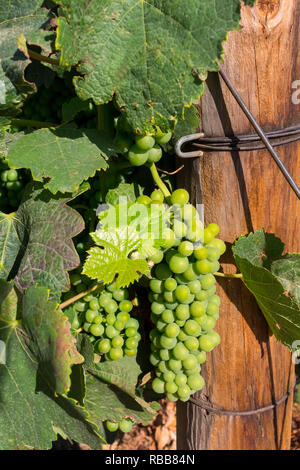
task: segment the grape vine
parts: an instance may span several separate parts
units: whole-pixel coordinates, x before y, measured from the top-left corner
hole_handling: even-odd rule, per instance
[[[204,83],[208,71],[216,71],[228,31],[239,28],[241,0],[229,0],[225,11],[220,1],[211,12],[211,0],[154,1],[140,2],[116,0],[109,2],[66,0],[51,2],[25,0],[7,8],[5,0],[0,0],[0,42],[0,405],[0,449],[22,448],[49,449],[59,434],[98,449],[118,432],[129,432],[135,423],[148,424],[154,417],[163,396],[172,401],[187,401],[204,387],[206,357],[220,342],[217,321],[222,310],[215,277],[226,276],[220,265],[226,246],[219,237],[219,226],[211,221],[206,227],[188,193],[179,182],[173,147],[178,137],[193,132],[200,124],[196,108],[191,105],[204,93]],[[276,337],[291,349],[294,340],[300,338],[299,299],[299,254],[283,255],[283,243],[261,230],[238,240],[232,249],[240,273],[228,275],[241,281],[251,290]],[[262,298],[273,306],[270,312]]]

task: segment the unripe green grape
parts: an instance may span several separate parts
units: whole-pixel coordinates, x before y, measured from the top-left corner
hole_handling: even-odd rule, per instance
[[[139,327],[139,321],[135,318],[130,317],[126,323],[126,328],[132,327],[136,329],[137,331]]]
[[[177,285],[177,283],[175,279],[174,278],[170,278],[166,280],[165,279],[163,286],[164,289],[168,291],[174,291],[176,289]]]
[[[200,349],[206,352],[210,352],[215,346],[219,344],[220,340],[219,334],[218,337],[212,334],[216,332],[208,332],[207,334],[200,336],[199,341],[199,345]]]
[[[206,260],[207,258],[208,253],[206,248],[202,246],[198,246],[200,247],[195,248],[194,253],[193,253],[195,258],[198,260]]]
[[[163,241],[162,242],[162,247],[166,249],[169,249],[173,247],[176,241],[174,231],[171,229],[168,228],[164,230],[162,236]],[[168,260],[167,261],[168,263]]]
[[[162,263],[158,265],[157,265],[155,269],[155,273],[156,277],[160,280],[165,280],[171,277],[171,271],[169,267],[166,263]]]
[[[172,371],[176,373],[180,371],[182,368],[182,363],[181,361],[177,359],[171,358],[168,362],[168,368]]]
[[[218,272],[220,269],[220,263],[217,261],[213,261],[209,262],[211,263],[211,272],[214,273]]]
[[[167,324],[160,319],[159,318],[156,322],[156,328],[159,330],[157,331],[163,332]]]
[[[125,324],[124,322],[120,320],[116,320],[113,324],[113,326],[114,326],[116,330],[121,331],[125,328]]]
[[[172,310],[172,311],[176,309],[178,305],[178,302],[172,303],[170,303],[166,302],[165,305],[166,309]]]
[[[205,384],[204,380],[202,376],[197,374],[193,374],[188,376],[187,383],[188,385],[192,390],[199,391],[203,388]]]
[[[106,321],[108,325],[114,325],[114,324],[116,320],[116,316],[112,313],[108,314],[106,317]]]
[[[104,354],[108,353],[111,347],[111,343],[110,343],[109,339],[105,338],[106,339],[103,339],[97,343],[97,348],[100,354]]]
[[[165,308],[164,304],[156,302],[153,302],[151,306],[151,312],[156,315],[161,315]]]
[[[191,394],[191,390],[189,386],[186,384],[179,387],[178,386],[177,395],[178,395],[180,399],[184,399],[189,398]]]
[[[176,376],[174,372],[170,370],[166,371],[168,372],[163,373],[163,380],[168,383],[168,382],[171,383],[169,382],[174,382],[175,376]]]
[[[175,359],[182,361],[188,357],[189,353],[188,349],[186,348],[182,342],[178,342],[180,343],[177,343],[172,352],[173,355]]]
[[[207,274],[201,277],[200,280],[201,286],[203,290],[208,290],[212,288],[215,285],[216,281],[215,277],[210,273]]]
[[[172,132],[164,133],[158,128],[156,135],[153,137],[155,137],[155,141],[160,145],[162,145],[166,144],[171,140],[172,136]]]
[[[208,296],[208,291],[202,290],[201,291],[195,294],[196,301],[197,300],[202,302],[206,300],[207,300]]]
[[[111,360],[118,360],[122,358],[123,356],[123,352],[122,348],[111,348],[108,354]]]
[[[198,279],[196,280],[189,281],[187,285],[191,293],[192,294],[196,294],[200,292],[201,290],[201,285],[199,280]]]
[[[187,232],[187,227],[184,222],[178,220],[174,220],[173,225],[173,230],[176,238],[180,239],[184,238]],[[187,256],[189,255],[185,255],[183,256]]]
[[[188,305],[180,304],[179,304],[175,311],[175,315],[177,319],[182,321],[183,320],[187,320],[190,316],[189,308]]]
[[[204,230],[204,243],[207,244],[213,240],[215,236],[213,232],[208,228],[206,227]]]
[[[218,235],[218,234],[220,230],[218,225],[214,223],[210,223],[212,224],[209,224],[206,228],[212,232],[214,236]]]
[[[192,317],[199,317],[205,314],[205,310],[201,302],[197,301],[194,301],[190,306],[190,312]]]
[[[163,295],[164,295],[164,300],[169,303],[173,303],[177,301],[176,300],[175,293],[174,292],[166,291],[165,291]]]
[[[86,310],[86,306],[87,306],[85,302],[80,301],[76,301],[74,304],[74,309],[79,312],[84,312]]]
[[[169,266],[172,272],[176,274],[180,274],[187,270],[188,266],[189,266],[189,262],[188,258],[179,254],[177,254],[172,256],[169,262]]]
[[[181,216],[183,220],[187,222],[195,218],[198,218],[198,214],[196,208],[191,204],[186,204],[182,207],[181,212]]]
[[[201,332],[201,328],[198,323],[194,320],[187,320],[184,326],[184,330],[187,335],[192,336],[199,336],[199,335]]]
[[[136,203],[144,205],[150,205],[152,203],[152,199],[149,197],[145,195],[142,195],[137,198]]]
[[[217,261],[220,257],[220,253],[218,249],[216,248],[207,246],[206,248],[207,252],[207,259],[212,262]]]
[[[189,256],[193,253],[194,249],[194,247],[192,243],[188,241],[183,241],[179,244],[178,248],[178,252],[183,256]]]
[[[174,402],[178,401],[178,397],[176,395],[169,393],[166,394],[168,400],[171,402]]]
[[[112,432],[116,432],[119,428],[119,424],[120,423],[111,421],[107,421],[106,420],[105,425],[108,430],[108,431]]]
[[[106,304],[104,308],[107,313],[110,314],[114,314],[118,309],[118,304],[113,300],[110,301],[110,302]]]
[[[221,255],[225,253],[226,249],[226,245],[225,244],[222,240],[215,238],[206,246],[217,248],[215,249],[218,249]]]
[[[183,279],[184,277],[185,282],[189,282],[197,279],[198,277],[198,275],[195,269],[195,264],[193,263],[194,264],[189,264],[189,266],[186,271],[182,274]]]
[[[174,322],[175,321],[175,317],[173,311],[171,310],[165,309],[161,315],[161,320],[165,323],[169,324]]]
[[[160,145],[154,145],[153,148],[149,149],[148,156],[148,163],[157,163],[162,157],[162,153],[163,155],[162,149],[158,146]]]
[[[171,204],[173,205],[177,205],[183,206],[188,203],[189,199],[189,195],[187,191],[184,189],[178,189],[174,191],[171,196]]]
[[[168,371],[168,368],[165,361],[161,360],[158,364],[157,366],[158,370],[162,373],[164,373]]]
[[[120,302],[128,299],[128,291],[124,289],[118,289],[113,292],[113,297],[116,301]]]
[[[188,338],[188,334],[187,336],[186,334],[183,330],[181,326],[184,326],[185,322],[186,321],[181,321],[184,323],[181,325],[177,325],[181,327],[180,331],[177,338],[179,340],[177,341],[183,342]],[[176,320],[176,324],[178,324],[177,322]]]
[[[155,279],[151,279],[149,285],[150,288],[152,292],[157,293],[162,293],[163,291],[163,282],[161,280]]]
[[[186,235],[186,239],[194,243],[197,242],[203,242],[204,236],[204,231],[201,224],[199,222],[197,225],[193,224],[188,227],[188,230]]]
[[[176,287],[175,292],[175,296],[177,300],[181,303],[185,302],[189,297],[190,296],[190,292],[189,288],[185,285],[180,285]]]
[[[214,286],[207,290],[208,298],[208,299],[216,293],[216,283]]]
[[[83,330],[87,332],[88,334],[91,324],[92,323],[85,322],[83,325]]]
[[[133,145],[130,149],[128,153],[128,159],[132,166],[141,166],[145,164],[147,162],[148,158],[148,152],[149,151],[140,149],[137,145]]]
[[[150,362],[153,366],[157,366],[159,363],[161,359],[158,352],[156,351],[155,351],[151,353],[149,358]]]
[[[186,384],[187,382],[187,378],[185,374],[181,373],[177,374],[176,375],[174,381],[177,386],[178,387],[179,387]]]
[[[137,350],[131,349],[129,349],[125,348],[124,350],[124,354],[129,357],[135,357],[137,354]]]
[[[116,283],[114,282],[106,286],[106,290],[110,292],[108,293],[111,293],[112,294],[116,288]]]
[[[153,391],[159,394],[160,394],[164,393],[165,389],[165,383],[161,380],[159,378],[155,378],[152,383],[152,387]]]
[[[161,263],[164,257],[164,253],[160,250],[157,249],[151,256],[150,259],[154,264],[158,264]]]
[[[99,300],[99,304],[103,309],[111,300],[111,295],[107,293],[104,293],[100,295]]]
[[[121,321],[125,323],[126,325],[126,323],[130,318],[130,316],[128,312],[126,311],[122,311],[118,313],[116,318]]]
[[[129,300],[122,300],[119,305],[119,309],[123,312],[131,312],[131,311],[133,308],[132,302]]]
[[[160,349],[159,352],[160,359],[163,361],[168,361],[170,358],[170,350],[166,349]]]
[[[112,339],[113,337],[118,335],[119,333],[112,325],[108,325],[105,330],[105,333],[108,338]]]
[[[211,272],[211,263],[207,260],[199,260],[195,262],[195,268],[198,273],[199,274],[203,275],[207,274]]]
[[[136,335],[137,331],[135,327],[128,327],[127,329],[126,327],[125,333],[127,337],[132,337]]]
[[[217,295],[212,295],[209,299],[209,305],[214,304],[218,306],[220,306],[220,301],[221,303],[220,297]]]
[[[102,336],[104,332],[104,328],[103,325],[99,324],[92,324],[89,329],[89,331],[93,336],[98,337]]]
[[[216,323],[216,319],[212,316],[207,316],[206,320],[205,321],[201,326],[202,330],[205,331],[209,331],[213,329],[215,327]]]
[[[184,368],[185,369],[189,370],[190,369],[194,369],[197,365],[197,360],[195,356],[190,354],[189,354],[187,358],[181,362]]]
[[[133,424],[133,422],[128,418],[124,419],[122,419],[119,424],[119,428],[121,432],[126,433],[131,431]]]
[[[201,367],[197,360],[197,356],[195,356],[196,358],[197,363],[196,367],[195,367],[192,369],[185,369],[184,373],[188,378],[191,374],[192,375],[198,374],[199,375],[201,371]]]
[[[195,317],[194,319],[200,326],[202,331],[202,325],[205,324],[205,323],[207,319],[207,315],[205,314],[199,317]]]
[[[215,303],[211,303],[209,300],[206,311],[207,315],[215,315],[219,313],[219,305]]]
[[[175,324],[177,323],[171,323],[166,326],[164,332],[165,335],[170,338],[174,338],[178,336],[180,329],[178,325]]]
[[[165,391],[168,393],[175,394],[177,392],[178,388],[178,386],[173,382],[168,382],[166,383],[165,384]]]
[[[185,347],[190,351],[195,350],[197,350],[199,346],[199,342],[197,338],[193,337],[187,337],[184,342]]]
[[[77,315],[76,315],[73,320],[72,325],[71,324],[72,329],[76,330],[80,328],[81,324],[80,320],[78,319]]]
[[[173,349],[176,344],[177,341],[176,338],[172,338],[165,336],[167,335],[162,335],[160,338],[160,344],[163,349]]]
[[[93,323],[94,318],[97,316],[97,311],[95,310],[90,310],[90,309],[85,312],[85,318],[86,322],[91,323]]]
[[[197,360],[198,363],[201,364],[205,363],[206,359],[206,352],[204,351],[200,351],[198,355],[196,356]]]
[[[111,341],[111,344],[113,348],[118,348],[122,347],[124,343],[124,338],[123,340],[122,336],[118,335],[118,336],[113,337]],[[130,349],[135,349],[133,348],[128,348]],[[127,342],[126,345],[128,347]]]
[[[100,310],[99,309],[99,303],[97,299],[95,298],[93,298],[89,303],[89,309],[96,311]]]
[[[164,199],[164,196],[162,192],[158,189],[157,189],[152,192],[150,197],[151,197],[152,202],[155,201],[153,202],[163,203]]]
[[[140,136],[139,135],[135,137],[135,140],[136,146],[142,150],[150,150],[155,144],[155,139],[151,136],[150,135]]]

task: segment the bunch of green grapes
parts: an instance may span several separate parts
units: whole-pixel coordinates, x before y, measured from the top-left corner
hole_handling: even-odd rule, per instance
[[[172,206],[173,216],[171,226],[165,234],[165,252],[157,258],[158,263],[153,269],[153,278],[150,283],[151,318],[156,327],[150,333],[152,351],[150,361],[155,368],[156,377],[152,383],[153,390],[158,393],[166,393],[168,399],[172,401],[180,400],[187,401],[192,394],[202,389],[205,381],[201,375],[201,364],[205,362],[207,352],[211,351],[220,341],[219,335],[214,330],[219,314],[220,298],[215,294],[216,290],[214,273],[218,271],[220,266],[218,260],[225,251],[225,245],[222,240],[215,238],[219,231],[219,227],[215,224],[210,224],[204,229],[195,207],[189,204],[189,194],[184,189],[178,189],[172,193],[169,202]],[[157,201],[160,195],[156,193]]]
[[[127,289],[117,289],[114,282],[105,288],[100,287],[92,293],[88,294],[73,304],[73,308],[77,313],[72,322],[72,328],[76,330],[82,330],[88,335],[90,340],[94,345],[95,352],[102,355],[109,360],[116,360],[121,359],[124,355],[130,357],[136,357],[138,345],[141,337],[138,331],[139,327],[139,323],[137,319],[132,317],[133,304],[129,297],[129,293]],[[91,281],[85,276],[79,273],[75,273],[70,276],[72,286],[72,290],[65,296],[65,300],[85,291],[91,287]]]
[[[24,189],[25,179],[24,172],[20,171],[21,170],[10,169],[8,165],[3,161],[0,165],[0,210],[4,210],[9,207],[14,209],[18,207],[20,203],[23,193]]]
[[[131,130],[122,119],[119,119],[116,138],[115,136],[115,143],[118,149],[119,153],[124,154],[132,166],[140,166],[147,164],[157,163],[162,158],[163,152],[161,146],[168,143],[172,137],[172,133],[163,133],[159,128],[154,136],[148,135],[132,135]]]
[[[131,428],[132,430],[133,423],[131,419],[129,418],[125,418],[120,421],[121,422],[108,420],[104,422],[107,429],[111,432],[115,432],[119,430],[124,433],[130,432]]]

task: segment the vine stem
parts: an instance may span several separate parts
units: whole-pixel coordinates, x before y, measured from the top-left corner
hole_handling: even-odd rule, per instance
[[[19,119],[16,118],[11,120],[12,125],[23,127],[45,128],[53,128],[58,127],[56,124],[48,122],[36,121],[35,120]]]
[[[67,307],[73,303],[79,300],[87,295],[92,292],[93,292],[103,285],[101,284],[103,283],[99,283],[87,290],[67,300],[59,305],[59,307],[61,310]]]
[[[156,166],[155,163],[152,163],[150,167],[150,170],[154,181],[159,188],[163,194],[165,198],[166,198],[172,195],[171,194],[166,186],[160,177]]]
[[[49,63],[53,65],[60,65],[59,60],[48,57],[34,51],[27,49],[29,57],[33,59],[37,60],[41,62],[45,62]]]
[[[214,275],[214,276],[226,278],[237,279],[243,279],[243,277],[242,273],[231,274],[227,273],[229,274],[219,272],[215,272]]]

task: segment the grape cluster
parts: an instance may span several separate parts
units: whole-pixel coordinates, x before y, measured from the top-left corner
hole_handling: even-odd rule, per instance
[[[10,169],[6,163],[2,162],[0,164],[0,210],[6,209],[9,207],[13,208],[17,208],[21,200],[23,194],[24,186],[24,172],[19,171],[14,169]]]
[[[111,432],[115,432],[119,430],[124,433],[130,432],[131,428],[132,430],[133,423],[131,419],[129,418],[125,418],[120,421],[120,422],[108,420],[105,423],[106,428]]]
[[[156,377],[152,383],[153,390],[158,393],[166,393],[168,399],[172,401],[180,400],[187,401],[190,395],[203,388],[204,380],[200,373],[201,369],[201,364],[205,362],[207,352],[211,351],[220,341],[220,337],[213,329],[219,316],[220,299],[216,294],[215,278],[213,274],[218,271],[220,266],[218,260],[225,251],[225,243],[219,239],[215,238],[219,231],[219,227],[215,224],[210,224],[204,229],[195,207],[188,203],[189,196],[186,190],[178,189],[172,193],[169,201],[172,205],[173,217],[171,226],[165,234],[165,252],[156,260],[160,263],[153,268],[153,277],[150,282],[151,319],[155,326],[150,335],[152,352],[150,358],[150,362],[155,368]]]
[[[132,136],[131,130],[122,119],[119,119],[115,141],[115,143],[118,149],[119,153],[124,154],[132,166],[141,166],[147,164],[157,163],[162,158],[163,152],[161,146],[168,143],[172,136],[172,132],[164,133],[158,128],[155,136],[147,135],[138,135]]]
[[[77,330],[81,329],[88,335],[90,340],[94,345],[95,352],[102,355],[109,360],[116,360],[120,359],[125,355],[129,357],[136,357],[138,345],[141,337],[138,331],[139,325],[138,320],[130,315],[133,308],[133,304],[129,297],[129,293],[127,289],[116,289],[114,282],[104,288],[100,287],[92,293],[88,294],[73,304],[73,308],[77,313],[72,322],[72,329]],[[81,293],[90,287],[90,280],[85,276],[78,273],[73,273],[70,277],[72,289],[65,297],[65,299],[74,297],[77,293]]]

